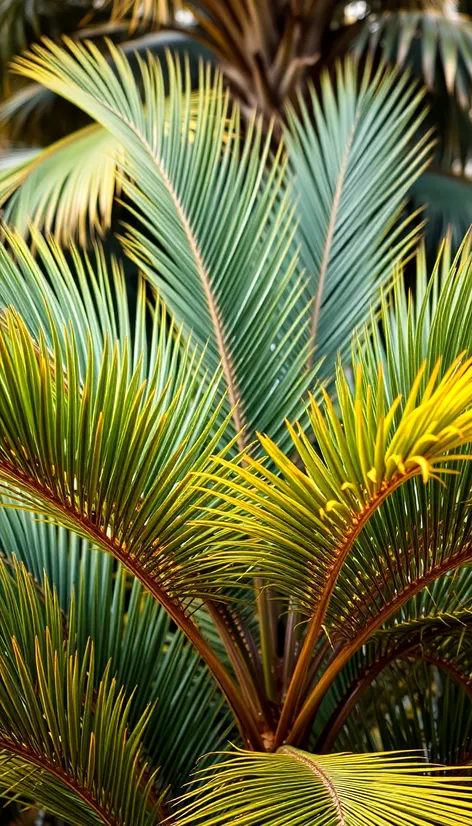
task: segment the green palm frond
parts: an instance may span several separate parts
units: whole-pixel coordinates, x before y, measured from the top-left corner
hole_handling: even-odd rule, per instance
[[[367,48],[374,52],[379,48],[386,62],[395,62],[401,67],[418,61],[426,84],[432,90],[438,83],[438,67],[441,73],[440,82],[445,83],[448,93],[456,96],[462,107],[470,108],[470,86],[472,78],[472,21],[470,17],[456,12],[447,13],[430,9],[426,11],[410,11],[406,10],[387,12],[369,16],[353,46],[356,53],[360,55]]]
[[[431,143],[427,136],[415,143],[414,136],[424,117],[420,104],[423,94],[411,86],[408,75],[382,69],[374,73],[369,66],[362,75],[348,59],[344,66],[338,64],[335,83],[326,72],[322,79],[320,99],[312,88],[308,104],[300,99],[301,115],[288,110],[288,128],[285,132],[300,221],[297,238],[301,246],[301,259],[309,275],[309,294],[312,299],[310,337],[319,355],[326,357],[324,372],[332,376],[337,353],[345,347],[354,329],[367,321],[371,304],[377,299],[380,287],[390,283],[393,263],[405,257],[417,238],[418,228],[413,228],[400,216],[409,190],[427,164]]]
[[[154,379],[156,396],[167,389],[168,399],[179,391],[183,378],[182,369],[188,344],[183,341],[182,332],[175,323],[160,300],[149,295],[145,281],[139,277],[137,281],[135,301],[127,288],[122,264],[112,258],[108,260],[101,245],[96,245],[91,254],[81,252],[71,242],[66,253],[53,238],[46,240],[39,232],[31,231],[35,253],[19,234],[4,226],[3,232],[6,243],[0,247],[0,306],[2,310],[14,306],[34,339],[44,336],[49,350],[54,348],[54,339],[50,318],[64,348],[64,329],[73,329],[77,353],[79,376],[83,381],[91,353],[98,376],[106,340],[128,348],[128,377],[139,367],[141,380]]]
[[[411,191],[411,203],[413,209],[422,208],[426,222],[426,239],[433,253],[437,253],[438,239],[442,239],[449,233],[455,247],[459,247],[464,236],[472,225],[472,180],[464,176],[456,176],[439,172],[426,171],[414,184]]]
[[[413,610],[408,600],[423,587],[431,584],[448,571],[467,562],[471,550],[472,524],[469,497],[472,470],[467,462],[459,476],[449,475],[446,486],[433,486],[427,491],[414,479],[384,503],[381,513],[375,515],[369,525],[369,537],[360,535],[339,580],[339,586],[328,613],[329,628],[353,640],[367,628],[387,619],[394,610]],[[472,309],[468,298],[472,275],[472,259],[466,245],[453,263],[450,258],[450,249],[448,244],[438,258],[433,276],[428,283],[425,256],[421,252],[417,258],[416,303],[408,299],[402,280],[397,280],[392,304],[384,302],[381,317],[381,330],[375,321],[371,329],[375,335],[362,337],[355,357],[361,359],[368,383],[374,380],[380,359],[386,366],[388,404],[400,395],[407,396],[417,382],[417,370],[426,363],[425,377],[421,379],[420,392],[426,387],[426,377],[442,354],[439,376],[460,353],[470,349],[470,321]]]
[[[281,438],[284,433],[282,418],[301,412],[300,397],[311,378],[302,368],[308,357],[306,308],[295,311],[304,285],[297,273],[297,259],[291,251],[294,228],[290,195],[282,192],[285,165],[279,152],[274,162],[269,161],[270,142],[262,137],[261,126],[254,120],[244,140],[241,136],[238,111],[223,93],[221,77],[212,78],[211,70],[201,71],[198,116],[192,130],[189,123],[192,97],[188,71],[183,79],[179,63],[169,62],[170,81],[170,128],[166,131],[163,110],[165,103],[163,74],[159,63],[152,58],[140,64],[145,95],[144,110],[128,61],[111,46],[114,68],[90,45],[86,47],[68,42],[68,51],[49,42],[15,64],[17,71],[32,77],[82,107],[119,139],[126,153],[126,169],[133,181],[123,181],[123,188],[144,230],[130,229],[124,248],[139,264],[175,314],[203,345],[211,334],[205,358],[212,372],[221,361],[231,407],[240,402],[233,415],[236,432],[245,424],[249,440],[258,426]]]
[[[236,826],[294,826],[301,823],[334,824],[341,826],[389,826],[393,823],[400,826],[454,826],[468,821],[472,807],[470,788],[456,778],[433,771],[419,760],[402,754],[336,754],[322,757],[283,745],[276,754],[237,753],[223,763],[204,773],[200,780],[202,786],[183,799],[178,822],[184,825],[211,823],[216,825],[230,822]]]
[[[205,744],[206,752],[224,749],[228,733],[236,737],[229,709],[223,705],[213,677],[202,664],[198,652],[193,649],[179,630],[171,631],[171,621],[161,606],[153,600],[138,581],[129,577],[122,566],[117,567],[112,557],[94,550],[90,543],[70,531],[27,512],[4,507],[0,512],[0,547],[5,555],[22,561],[43,587],[47,582],[56,588],[59,604],[69,625],[73,626],[79,656],[85,656],[90,638],[94,643],[95,676],[101,675],[108,666],[117,683],[133,695],[128,717],[134,725],[152,704],[149,723],[142,735],[148,757],[163,768],[156,782],[165,788],[169,785],[175,795],[187,780]]]
[[[349,725],[349,719],[358,705],[370,691],[372,684],[393,667],[408,671],[410,664],[420,661],[434,663],[440,670],[452,675],[459,680],[463,689],[469,691],[471,664],[471,650],[469,640],[472,627],[471,570],[455,569],[454,574],[435,581],[429,594],[426,590],[406,604],[400,617],[396,616],[390,622],[371,634],[364,646],[352,657],[333,683],[323,700],[316,718],[312,734],[314,751],[331,751],[344,726]],[[455,585],[466,598],[462,605],[455,593]],[[405,744],[398,740],[397,748],[407,748]],[[429,595],[429,607],[427,599],[423,599],[424,594]]]
[[[1,590],[0,602],[2,649],[0,660],[0,789],[5,796],[38,801],[51,812],[78,826],[93,823],[117,826],[132,822],[141,826],[152,826],[159,820],[160,799],[154,795],[155,771],[149,774],[143,751],[142,734],[149,720],[149,708],[131,729],[128,722],[130,701],[118,687],[108,668],[96,678],[93,645],[89,643],[85,652],[79,655],[72,632],[64,638],[63,618],[57,601],[47,585],[42,599],[25,570],[16,566],[14,577],[0,563]]]
[[[200,540],[187,526],[188,513],[199,505],[189,474],[206,465],[222,434],[216,427],[219,406],[214,404],[217,386],[213,380],[208,390],[201,389],[199,357],[190,350],[180,369],[180,391],[170,396],[166,385],[158,395],[155,384],[160,365],[156,364],[147,384],[141,381],[139,364],[129,378],[129,352],[125,343],[122,354],[105,343],[99,371],[95,374],[94,360],[89,358],[82,387],[74,334],[66,331],[62,349],[56,329],[51,325],[54,348],[52,357],[42,336],[36,345],[17,313],[7,312],[1,333],[1,411],[3,442],[2,476],[5,483],[21,489],[27,503],[110,552],[130,566],[136,564],[142,566],[141,579],[153,581],[156,594],[161,590],[182,600],[202,595],[195,579],[196,568],[189,574],[186,591],[183,558],[191,565]],[[37,417],[35,407],[44,413]],[[120,473],[126,464],[127,474]]]
[[[69,244],[71,237],[76,237],[84,248],[90,238],[104,235],[111,227],[113,206],[121,190],[119,178],[124,161],[124,152],[118,141],[105,129],[97,124],[92,124],[23,159],[0,172],[0,206],[4,206],[3,218],[9,225],[25,236],[31,225],[37,229],[52,234],[63,247]],[[194,95],[189,127],[197,114],[198,98]],[[11,105],[10,100],[3,108],[6,116]]]
[[[90,356],[82,385],[74,336],[71,332],[64,335],[64,356],[57,329],[50,327],[55,349],[52,357],[42,335],[37,345],[17,315],[9,312],[0,335],[2,388],[0,402],[4,450],[1,473],[6,493],[20,504],[68,527],[120,560],[147,588],[194,643],[227,694],[234,693],[232,682],[188,615],[189,603],[196,597],[213,594],[229,583],[228,576],[220,576],[211,560],[206,565],[206,527],[196,531],[187,521],[204,502],[194,487],[192,474],[204,469],[222,435],[225,425],[217,426],[221,405],[214,402],[219,389],[214,380],[205,391],[206,381],[200,377],[200,359],[189,351],[180,368],[180,391],[169,397],[168,385],[157,396],[155,385],[161,366],[157,360],[147,384],[140,379],[140,363],[129,378],[129,350],[105,346],[100,368],[95,374],[94,359]],[[243,706],[239,707],[242,718],[248,715]],[[239,702],[234,695],[233,706]]]

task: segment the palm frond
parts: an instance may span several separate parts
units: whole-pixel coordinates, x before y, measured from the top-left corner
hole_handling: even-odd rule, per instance
[[[177,0],[111,0],[111,22],[120,21],[124,19],[128,21],[131,32],[139,26],[151,26],[155,28],[171,24],[175,21],[175,12],[181,8],[181,3]]]
[[[66,253],[52,237],[48,240],[32,229],[31,238],[35,254],[19,233],[3,226],[5,244],[0,247],[0,306],[2,310],[13,306],[19,313],[30,334],[37,340],[43,335],[50,351],[55,346],[50,323],[52,317],[60,342],[64,345],[63,331],[67,328],[73,329],[78,360],[79,377],[83,381],[91,352],[98,376],[106,340],[129,349],[128,367],[129,377],[139,367],[141,381],[154,377],[157,396],[167,388],[169,397],[178,392],[182,364],[187,346],[179,329],[160,300],[149,295],[145,282],[140,276],[137,280],[135,298],[128,291],[122,264],[112,258],[108,260],[101,245],[96,245],[91,254],[80,251],[70,242]],[[90,352],[89,338],[93,344]]]
[[[470,109],[470,86],[472,78],[471,62],[472,56],[472,21],[470,17],[456,12],[447,13],[430,9],[424,11],[415,11],[404,10],[389,12],[369,16],[352,48],[360,55],[367,48],[374,53],[379,47],[385,62],[396,62],[400,67],[417,62],[418,53],[422,74],[428,87],[433,90],[438,84],[438,68],[441,74],[440,82],[444,83],[449,94],[454,95],[464,108]]]
[[[462,688],[470,693],[471,651],[468,641],[472,624],[472,610],[470,570],[456,569],[453,575],[434,582],[437,597],[443,596],[441,608],[438,604],[431,604],[429,613],[422,608],[414,615],[415,606],[412,599],[404,617],[400,617],[373,633],[365,644],[350,660],[331,686],[319,709],[312,734],[315,750],[330,751],[340,732],[357,706],[369,692],[371,685],[393,666],[400,672],[402,666],[407,671],[413,663],[420,661],[433,663],[441,670],[459,679]],[[469,597],[467,603],[459,607],[453,590],[456,583],[462,584]],[[399,741],[398,748],[406,746]]]
[[[312,88],[306,105],[300,97],[301,116],[288,110],[288,128],[285,132],[289,153],[289,169],[293,178],[300,222],[296,237],[301,246],[301,259],[309,275],[309,292],[312,299],[310,337],[318,355],[325,357],[323,373],[332,375],[338,350],[345,349],[353,330],[368,319],[371,304],[378,299],[380,288],[390,283],[394,263],[404,257],[417,239],[418,227],[412,227],[401,215],[408,191],[427,164],[431,143],[427,136],[415,143],[414,136],[425,114],[420,105],[423,95],[410,84],[408,75],[381,69],[374,73],[369,66],[362,75],[348,59],[344,65],[337,66],[335,83],[326,72],[321,81],[320,99]]]
[[[198,116],[190,135],[189,121],[192,96],[188,76],[182,77],[179,63],[169,62],[171,115],[169,131],[165,129],[162,114],[165,100],[163,74],[159,63],[151,58],[140,66],[145,93],[144,110],[128,63],[119,51],[112,48],[114,71],[94,48],[68,43],[70,53],[50,43],[16,62],[17,69],[77,103],[119,139],[125,151],[131,180],[122,184],[143,229],[130,228],[125,250],[136,260],[176,316],[202,345],[211,335],[205,358],[212,372],[221,360],[231,408],[239,401],[233,415],[236,431],[245,424],[249,441],[258,427],[284,439],[283,417],[301,413],[300,398],[311,378],[302,368],[308,357],[306,334],[308,320],[306,307],[296,310],[303,288],[293,251],[293,209],[288,192],[282,193],[285,166],[280,151],[274,161],[269,160],[270,142],[262,137],[261,125],[253,121],[244,140],[241,135],[238,112],[223,93],[221,77],[212,78],[210,69],[201,72]]]
[[[450,471],[451,451],[470,441],[472,434],[472,393],[470,386],[472,360],[459,358],[450,362],[442,378],[438,380],[439,362],[425,375],[424,366],[417,373],[409,394],[386,403],[384,375],[380,368],[374,384],[367,384],[361,363],[356,366],[353,391],[341,366],[337,370],[337,408],[326,392],[321,406],[312,399],[309,415],[310,431],[289,426],[294,447],[305,468],[304,473],[267,437],[261,436],[261,443],[279,475],[268,470],[263,460],[247,458],[234,477],[222,483],[210,474],[203,475],[221,487],[220,495],[226,506],[211,512],[211,518],[250,537],[245,543],[248,559],[262,570],[269,583],[288,597],[295,596],[306,616],[323,607],[323,616],[340,572],[357,538],[380,506],[395,489],[415,476],[421,476],[424,483]],[[225,549],[216,547],[215,554],[225,556]],[[464,454],[458,452],[452,459],[464,459]],[[319,445],[320,455],[312,443]]]
[[[319,756],[283,745],[276,754],[237,753],[221,764],[204,773],[199,782],[203,785],[183,799],[179,819],[180,824],[225,824],[229,822],[235,826],[275,826],[293,826],[300,823],[338,824],[342,826],[362,826],[366,824],[408,826],[454,826],[469,819],[472,808],[470,789],[461,779],[433,770],[420,760],[401,754],[339,754]]]
[[[135,724],[151,704],[149,724],[143,733],[143,741],[148,757],[163,768],[156,782],[165,789],[170,786],[174,795],[188,779],[202,751],[217,751],[225,747],[227,736],[237,737],[229,710],[223,703],[212,675],[203,665],[199,656],[178,629],[171,631],[171,620],[161,606],[153,600],[138,581],[129,577],[123,567],[117,565],[111,556],[94,550],[90,543],[71,532],[30,513],[6,507],[0,510],[0,548],[8,558],[21,560],[44,588],[47,583],[55,588],[65,620],[74,633],[79,657],[85,656],[90,638],[94,645],[95,682],[108,666],[117,683],[133,695],[129,713],[130,722]]]
[[[0,171],[0,206],[4,206],[3,215],[5,221],[25,236],[31,226],[53,235],[61,245],[66,246],[74,236],[84,248],[95,236],[103,236],[111,227],[113,206],[121,190],[119,177],[124,161],[124,152],[118,141],[105,129],[97,124],[92,124],[56,142],[47,148],[30,154]],[[198,100],[194,97],[189,127],[197,113]],[[9,110],[6,103],[3,107],[5,118]]]
[[[427,223],[425,229],[426,241],[433,254],[436,255],[439,240],[450,234],[453,245],[458,248],[472,224],[472,180],[464,176],[457,176],[439,172],[427,171],[416,181],[411,190],[411,202],[413,209],[421,208]]]
[[[129,728],[128,720],[130,701],[118,686],[107,668],[96,684],[93,645],[89,644],[85,652],[79,657],[72,634],[64,639],[62,615],[57,601],[47,586],[42,600],[25,571],[17,566],[13,578],[1,562],[0,567],[1,592],[0,603],[2,650],[0,661],[0,789],[5,796],[28,801],[36,800],[51,812],[78,826],[93,823],[117,826],[132,822],[141,826],[152,826],[159,819],[160,801],[154,798],[155,771],[149,774],[142,747],[142,734],[148,722],[150,710],[146,710],[134,727]]]
[[[95,374],[94,357],[90,356],[82,385],[74,333],[64,333],[63,346],[51,318],[50,335],[54,343],[52,357],[42,334],[37,344],[17,315],[7,311],[5,325],[0,333],[2,354],[0,415],[5,449],[0,473],[7,495],[14,496],[18,504],[59,522],[113,555],[139,579],[190,638],[215,675],[235,710],[237,706],[247,729],[259,737],[232,682],[187,612],[190,602],[228,585],[228,577],[218,574],[211,560],[206,565],[206,526],[199,533],[187,520],[198,511],[200,496],[194,489],[192,474],[205,467],[222,436],[226,424],[217,427],[221,404],[214,404],[219,386],[200,377],[201,358],[188,350],[178,372],[179,392],[169,395],[169,384],[156,396],[156,381],[163,365],[158,358],[148,382],[142,382],[140,363],[129,378],[129,349],[105,346],[99,370]]]
[[[112,211],[117,187],[117,156],[122,151],[116,140],[105,130],[94,124],[72,134],[26,160],[0,173],[0,205],[4,205],[4,220],[26,235],[29,222],[34,226],[47,232],[52,232],[63,245],[76,234],[81,244],[85,246],[90,235],[102,235],[110,228]]]

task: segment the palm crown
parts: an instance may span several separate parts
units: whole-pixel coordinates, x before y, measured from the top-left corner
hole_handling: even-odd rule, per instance
[[[424,118],[423,96],[397,71],[345,61],[287,115],[280,145],[255,115],[244,127],[218,73],[202,66],[196,93],[187,63],[169,57],[164,68],[152,55],[139,61],[138,81],[124,53],[110,44],[107,58],[91,44],[45,42],[15,61],[14,70],[84,109],[119,151],[112,157],[131,216],[120,240],[140,271],[133,303],[120,265],[96,246],[87,252],[43,236],[34,228],[4,226],[5,245],[0,249],[0,476],[4,501],[0,524],[4,560],[0,567],[0,789],[4,795],[37,802],[67,822],[141,826],[163,822],[218,824],[455,825],[468,822],[472,808],[469,784],[458,767],[470,760],[470,471],[468,445],[472,439],[472,363],[469,345],[472,263],[467,239],[454,259],[447,240],[429,279],[423,248],[416,253],[416,295],[407,296],[400,265],[416,248],[421,226],[402,212],[406,195],[431,158],[429,134],[417,138]],[[188,789],[189,775],[202,754],[204,758]],[[428,768],[424,756],[450,767]]]

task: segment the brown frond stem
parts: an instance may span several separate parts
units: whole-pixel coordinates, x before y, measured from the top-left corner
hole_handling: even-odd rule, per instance
[[[402,591],[369,622],[359,630],[357,636],[337,653],[304,703],[287,736],[286,742],[296,744],[303,735],[310,724],[326,692],[338,674],[351,658],[368,640],[374,631],[394,614],[413,596],[441,576],[472,558],[472,546],[468,546],[466,551],[458,554],[437,565],[425,575],[412,582]]]
[[[89,790],[82,786],[73,778],[64,771],[60,766],[37,754],[32,750],[23,744],[19,744],[0,736],[0,750],[3,750],[24,760],[53,775],[78,796],[94,811],[106,826],[118,826],[118,822],[99,802],[91,793]]]
[[[369,503],[362,512],[355,515],[349,528],[332,564],[326,583],[315,610],[310,620],[303,645],[288,689],[287,694],[280,718],[276,736],[276,748],[284,742],[302,695],[311,659],[320,635],[330,600],[340,572],[349,553],[354,543],[374,512],[387,497],[406,480],[418,474],[416,470],[406,474],[398,475],[392,478]]]
[[[263,743],[256,722],[249,712],[239,690],[213,650],[205,640],[197,626],[176,600],[163,590],[147,571],[136,565],[131,552],[127,552],[117,543],[112,541],[92,523],[75,510],[72,506],[68,508],[47,489],[31,478],[23,475],[15,468],[8,465],[4,462],[0,462],[0,471],[4,478],[8,478],[15,484],[20,485],[38,499],[50,503],[58,511],[63,513],[68,523],[74,521],[81,532],[89,538],[93,544],[112,554],[133,576],[137,578],[159,603],[191,642],[211,671],[233,712],[243,739],[250,748],[263,748]]]

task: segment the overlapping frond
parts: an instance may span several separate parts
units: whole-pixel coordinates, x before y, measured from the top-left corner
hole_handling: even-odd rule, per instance
[[[323,368],[325,375],[332,375],[338,351],[346,348],[353,330],[367,320],[372,302],[378,300],[380,287],[390,283],[394,263],[406,255],[418,236],[418,228],[399,218],[409,189],[427,164],[431,143],[427,135],[416,143],[415,135],[425,113],[420,104],[423,96],[410,82],[408,75],[380,69],[375,72],[368,66],[362,74],[350,60],[338,66],[335,81],[326,73],[322,79],[320,97],[312,89],[307,103],[300,99],[300,116],[289,108],[285,135],[289,152],[289,169],[293,178],[300,224],[296,236],[301,245],[301,259],[309,275],[309,294],[312,299],[310,336],[318,354],[326,358]]]
[[[80,106],[118,139],[126,152],[126,170],[133,181],[124,180],[123,187],[143,230],[130,227],[125,247],[155,285],[175,315],[202,345],[210,337],[205,358],[212,372],[221,361],[231,407],[240,402],[233,415],[236,432],[245,424],[250,439],[258,427],[284,439],[283,417],[297,415],[301,410],[300,397],[310,381],[309,372],[301,370],[308,357],[306,305],[299,307],[304,282],[297,273],[297,257],[292,250],[294,226],[290,193],[282,191],[285,169],[281,151],[270,161],[270,140],[263,138],[261,125],[253,119],[243,139],[237,110],[222,91],[221,78],[202,68],[200,76],[198,115],[191,131],[189,123],[192,96],[187,67],[184,78],[179,63],[169,59],[170,97],[169,130],[164,125],[165,92],[162,68],[157,60],[139,61],[144,92],[144,108],[128,60],[111,45],[113,68],[92,45],[82,46],[68,41],[66,50],[50,42],[15,62],[16,71],[35,79]]]
[[[90,638],[94,642],[95,678],[104,672],[107,664],[118,685],[124,686],[133,697],[128,718],[134,724],[151,704],[150,722],[142,735],[148,757],[163,769],[156,780],[163,789],[170,787],[174,795],[187,780],[205,745],[205,751],[222,750],[233,725],[229,709],[224,705],[211,673],[204,667],[197,652],[178,629],[171,631],[171,622],[165,611],[150,596],[136,579],[131,580],[122,566],[118,566],[111,556],[93,550],[91,544],[70,531],[27,512],[4,507],[0,512],[0,549],[10,558],[20,559],[43,587],[46,581],[56,589],[65,624],[73,630],[79,656],[85,655]]]
[[[470,597],[465,605],[458,607],[454,592],[455,581],[460,585],[460,579],[464,580],[462,590],[470,591],[470,576],[465,577],[457,572],[454,577],[445,577],[446,582],[436,581],[435,585],[441,582],[442,587],[433,589],[439,598],[443,592],[442,608],[432,604],[429,613],[423,610],[414,616],[414,605],[410,605],[411,611],[406,616],[373,633],[364,645],[350,660],[327,691],[316,717],[312,734],[314,750],[330,751],[342,730],[360,702],[364,708],[363,698],[369,696],[371,685],[394,666],[399,674],[402,668],[408,672],[412,664],[420,661],[435,663],[441,670],[458,678],[462,688],[468,692],[471,673],[471,652],[469,640],[472,628],[472,604]],[[396,747],[407,747],[400,740]]]
[[[368,627],[375,628],[396,612],[416,610],[409,600],[448,571],[462,565],[470,559],[472,548],[470,497],[471,468],[467,462],[457,476],[449,474],[446,486],[436,485],[427,490],[414,479],[384,503],[381,513],[374,516],[369,525],[369,535],[360,535],[343,569],[328,614],[329,628],[353,640]],[[416,302],[409,300],[401,280],[397,281],[393,303],[384,302],[380,329],[375,321],[367,334],[359,343],[355,357],[361,360],[371,382],[380,359],[384,361],[388,377],[387,396],[390,404],[400,394],[408,394],[417,381],[416,372],[422,363],[427,363],[425,377],[442,353],[441,374],[449,363],[470,346],[470,285],[472,277],[472,261],[467,244],[452,263],[448,245],[441,253],[429,284],[424,254],[420,252],[418,258]],[[437,594],[439,612],[448,589],[446,580],[446,592]],[[416,596],[419,606],[428,604],[428,596]],[[426,377],[421,378],[421,391],[426,387]],[[467,586],[467,569],[463,579]]]
[[[133,727],[129,727],[130,700],[117,685],[108,667],[99,677],[95,672],[93,645],[89,642],[85,652],[79,655],[72,632],[64,636],[63,618],[57,600],[47,586],[42,599],[25,570],[17,566],[13,577],[0,563],[0,603],[2,650],[0,658],[0,787],[3,795],[28,801],[37,800],[51,812],[78,826],[92,823],[122,826],[131,822],[140,826],[154,826],[160,815],[160,800],[154,796],[155,772],[149,774],[142,747],[142,735],[150,716],[149,707]]]
[[[82,385],[74,333],[66,330],[62,347],[57,330],[51,321],[50,335],[54,343],[52,356],[41,333],[37,344],[16,312],[7,311],[0,335],[0,412],[2,439],[1,475],[5,485],[21,490],[23,503],[71,528],[103,549],[113,553],[159,593],[184,599],[200,595],[197,560],[200,537],[187,526],[188,516],[199,503],[189,474],[204,468],[223,433],[217,426],[218,404],[214,404],[218,386],[214,381],[205,389],[200,378],[201,356],[188,351],[180,369],[180,390],[169,397],[167,385],[160,392],[155,380],[159,374],[158,361],[146,384],[141,378],[140,363],[129,377],[129,349],[124,342],[122,351],[105,343],[98,371],[90,354]],[[184,559],[192,568],[186,577]]]
[[[182,382],[187,344],[183,339],[182,333],[160,300],[150,295],[143,278],[138,278],[135,291],[135,301],[126,283],[122,265],[108,258],[99,244],[91,253],[81,252],[71,242],[66,253],[53,238],[45,239],[39,232],[32,230],[34,253],[19,233],[3,226],[6,244],[0,247],[0,307],[4,309],[13,306],[19,313],[30,334],[37,340],[42,335],[51,351],[54,345],[50,318],[64,349],[64,329],[73,329],[78,360],[79,378],[83,380],[91,354],[94,360],[97,377],[102,362],[105,340],[114,341],[119,348],[128,348],[128,376],[139,366],[141,380],[154,379],[157,396],[167,388],[168,399],[177,392]]]
[[[90,238],[104,235],[111,225],[113,205],[121,190],[119,177],[124,161],[123,150],[119,142],[105,129],[96,123],[77,131],[24,159],[19,158],[17,165],[13,163],[0,173],[0,206],[4,206],[3,215],[5,221],[25,236],[28,232],[30,225],[46,233],[52,233],[61,245],[67,246],[75,236],[82,246],[86,246]],[[3,117],[7,122],[12,100],[3,106]],[[192,97],[192,104],[195,109],[199,99]],[[195,115],[196,111],[191,114],[189,128]],[[165,117],[167,123],[169,114],[166,110]]]
[[[441,74],[440,81],[445,83],[448,93],[455,96],[461,105],[467,109],[471,106],[470,87],[472,76],[472,21],[470,17],[453,11],[448,13],[443,10],[429,9],[425,11],[413,10],[388,11],[369,17],[354,44],[354,51],[360,55],[367,48],[373,52],[380,48],[381,53],[386,62],[395,62],[401,67],[419,62],[425,82],[431,90],[437,84],[439,71]]]
[[[383,373],[379,370],[375,383],[367,385],[361,364],[356,368],[354,389],[350,388],[346,375],[340,366],[337,373],[337,410],[326,392],[322,406],[312,400],[309,416],[310,431],[289,427],[294,446],[305,468],[304,473],[266,437],[261,435],[261,443],[279,475],[266,469],[264,462],[248,458],[249,467],[241,467],[221,496],[227,507],[212,512],[211,516],[251,537],[245,544],[248,558],[261,567],[270,583],[287,596],[295,596],[308,616],[323,605],[325,611],[338,576],[357,538],[379,507],[395,489],[413,477],[421,475],[423,482],[449,471],[450,451],[470,441],[472,434],[472,361],[459,358],[450,363],[442,378],[438,378],[440,362],[425,376],[425,367],[419,370],[409,394],[387,403]],[[419,390],[424,377],[425,387]],[[465,458],[458,452],[456,459]]]
[[[426,763],[403,754],[336,754],[323,757],[283,745],[275,754],[258,754],[241,751],[203,775],[202,787],[184,798],[179,816],[179,824],[233,824],[237,826],[292,826],[302,823],[325,824],[331,826],[389,826],[393,823],[401,826],[457,826],[470,819],[472,804],[470,788],[455,777],[430,770]]]

